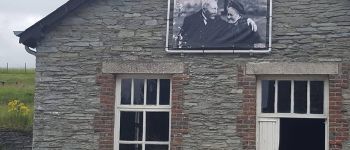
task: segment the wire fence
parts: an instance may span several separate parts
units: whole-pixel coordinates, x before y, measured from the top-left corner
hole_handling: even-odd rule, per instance
[[[35,68],[29,68],[27,67],[27,63],[24,64],[23,67],[12,67],[7,63],[6,62],[6,67],[0,67],[0,73],[31,73],[35,72]]]

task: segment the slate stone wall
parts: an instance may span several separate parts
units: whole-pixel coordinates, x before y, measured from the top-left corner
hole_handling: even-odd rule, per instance
[[[182,85],[183,95],[182,105],[184,114],[188,117],[188,130],[183,136],[181,145],[177,145],[177,149],[195,150],[200,149],[227,149],[242,150],[244,145],[237,129],[237,116],[243,111],[244,89],[238,85],[239,66],[243,66],[250,62],[325,62],[348,63],[350,59],[350,0],[290,0],[286,1],[278,0],[273,0],[273,21],[272,52],[268,54],[166,54],[165,47],[167,0],[98,0],[85,5],[57,24],[52,31],[48,33],[38,46],[36,84],[34,134],[33,149],[98,149],[103,135],[96,133],[94,126],[95,116],[99,114],[102,106],[100,95],[101,87],[96,80],[101,71],[102,62],[173,63],[181,62],[186,64],[187,83]],[[349,109],[346,101],[341,113],[349,120]],[[350,142],[344,142],[339,149],[350,147]]]
[[[0,129],[0,150],[10,150],[15,149],[28,150],[32,149],[32,133],[30,132],[21,132],[11,131]]]

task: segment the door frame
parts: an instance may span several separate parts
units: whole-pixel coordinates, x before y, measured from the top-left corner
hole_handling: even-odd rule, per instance
[[[257,97],[256,112],[256,150],[260,150],[259,145],[259,121],[264,120],[277,120],[278,124],[278,126],[276,130],[278,131],[277,135],[278,139],[279,139],[279,126],[280,118],[297,118],[316,119],[314,118],[321,119],[325,119],[325,150],[329,150],[329,81],[328,76],[324,75],[263,75],[261,76],[257,76],[257,84],[256,93]],[[262,96],[261,93],[261,81],[264,80],[292,80],[290,81],[297,80],[311,80],[324,81],[324,105],[323,103],[324,109],[324,113],[322,114],[306,114],[284,113],[261,113]],[[275,94],[275,104],[277,100],[277,94]],[[279,140],[276,143],[276,144],[279,144]],[[276,150],[278,150],[279,145],[278,145]],[[274,93],[277,93],[276,89]],[[291,90],[293,91],[292,87]],[[292,91],[291,94],[293,95]],[[277,89],[277,87],[274,88]],[[309,95],[309,90],[308,93]]]

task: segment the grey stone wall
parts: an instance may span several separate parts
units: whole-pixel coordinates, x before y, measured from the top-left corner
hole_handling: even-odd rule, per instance
[[[96,75],[101,72],[102,62],[133,62],[172,63],[181,62],[186,64],[190,80],[185,87],[184,111],[189,116],[189,134],[185,136],[183,146],[185,150],[206,149],[229,149],[238,150],[242,149],[239,137],[236,132],[236,115],[241,111],[242,91],[237,85],[237,66],[251,62],[335,62],[349,62],[350,56],[350,0],[273,0],[273,17],[272,54],[254,54],[256,55],[236,54],[166,54],[165,47],[167,0],[98,0],[84,6],[57,24],[55,28],[45,36],[38,46],[36,84],[34,135],[34,149],[97,149],[99,136],[94,134],[93,119],[100,106],[98,94],[100,88],[96,84]],[[349,141],[344,147],[350,147]],[[344,108],[349,111],[349,107]]]
[[[0,129],[0,150],[19,150],[17,149],[24,150],[28,150],[32,149],[32,133],[30,132],[20,132],[4,130]]]

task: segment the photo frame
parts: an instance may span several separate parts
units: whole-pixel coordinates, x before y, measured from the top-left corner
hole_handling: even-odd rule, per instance
[[[168,15],[166,41],[166,51],[170,53],[267,53],[271,51],[271,40],[272,8],[271,0],[168,0]]]

